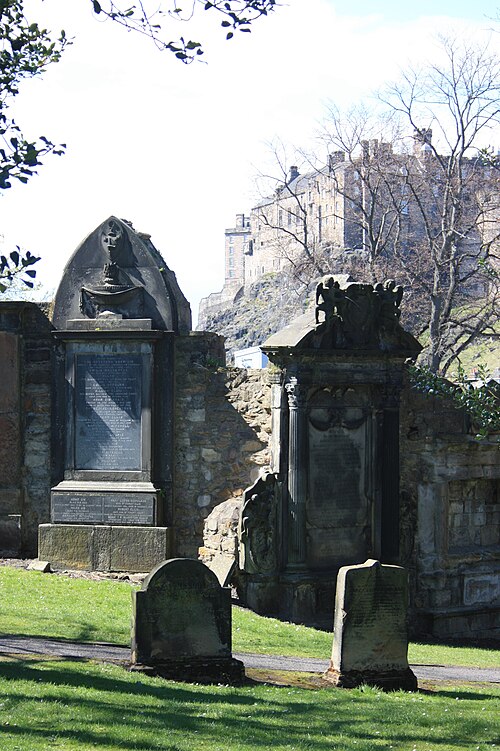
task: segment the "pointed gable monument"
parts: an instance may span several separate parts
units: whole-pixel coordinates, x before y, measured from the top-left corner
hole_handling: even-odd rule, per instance
[[[173,481],[173,375],[174,337],[191,330],[191,312],[174,276],[146,234],[136,232],[130,223],[112,216],[96,228],[81,244],[67,264],[55,299],[54,320],[57,349],[54,381],[55,405],[53,417],[53,485],[51,493],[51,523],[39,526],[39,557],[59,567],[107,570],[147,571],[170,555]]]

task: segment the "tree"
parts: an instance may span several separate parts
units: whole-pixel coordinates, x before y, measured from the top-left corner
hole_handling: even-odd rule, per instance
[[[0,0],[0,135],[2,142],[0,149],[0,191],[10,189],[15,181],[26,183],[37,171],[44,157],[49,154],[61,155],[65,149],[65,144],[56,145],[44,135],[34,139],[26,137],[20,127],[8,114],[12,99],[19,94],[20,84],[24,79],[42,75],[50,64],[58,62],[66,46],[71,43],[63,30],[56,38],[24,15],[24,0]],[[90,0],[94,12],[107,18],[132,31],[148,36],[159,48],[171,51],[182,62],[189,63],[203,54],[201,43],[182,38],[177,42],[165,40],[162,36],[162,23],[164,18],[188,21],[197,6],[217,12],[222,19],[221,24],[228,40],[234,36],[234,31],[249,32],[251,24],[258,18],[266,15],[276,6],[276,0],[194,0],[187,14],[173,1],[153,5],[143,0],[134,5],[112,0]],[[31,267],[40,259],[16,246],[12,251],[0,256],[0,293],[4,292],[14,280],[21,279],[23,284],[32,287],[36,271]]]
[[[401,239],[402,221],[406,198],[401,178],[402,174],[401,158],[395,149],[401,140],[400,124],[395,117],[386,116],[376,117],[363,105],[351,108],[344,115],[335,106],[331,106],[322,137],[327,146],[329,171],[335,192],[344,198],[342,213],[337,212],[337,218],[345,220],[353,226],[345,231],[345,239],[351,238],[351,247],[362,251],[364,267],[368,266],[370,278],[374,282],[378,271],[377,261],[383,256],[391,255]]]
[[[487,270],[498,268],[500,236],[500,171],[498,161],[483,145],[488,129],[498,124],[500,112],[500,61],[486,50],[445,40],[442,46],[443,60],[422,70],[408,72],[399,83],[389,88],[382,100],[385,110],[375,116],[362,106],[344,115],[332,107],[323,135],[329,155],[327,168],[330,185],[325,187],[326,198],[317,197],[316,210],[322,212],[319,221],[330,215],[343,229],[327,239],[317,234],[314,255],[326,260],[324,250],[328,245],[329,272],[347,272],[373,281],[384,276],[397,276],[408,290],[407,301],[415,334],[424,331],[427,339],[421,361],[433,371],[445,374],[467,346],[480,335],[498,337],[499,279]],[[268,216],[278,207],[289,189],[285,186],[267,205]],[[308,184],[327,179],[323,165],[307,174]],[[312,254],[311,221],[305,257]],[[273,229],[284,234],[275,212]],[[314,207],[308,203],[307,213],[310,217]],[[318,159],[325,166],[326,157]]]
[[[493,324],[498,318],[498,286],[486,278],[485,265],[496,263],[500,233],[500,174],[497,167],[486,162],[481,147],[481,136],[500,121],[500,60],[486,50],[469,45],[459,46],[455,41],[443,40],[444,61],[420,71],[409,71],[400,83],[388,89],[385,101],[407,126],[412,128],[421,147],[418,154],[407,154],[404,182],[410,203],[418,220],[418,232],[408,231],[408,248],[399,244],[395,259],[407,270],[412,283],[422,288],[428,299],[428,340],[423,359],[432,372],[446,372],[453,361],[479,334],[489,332],[494,336]],[[416,258],[423,259],[415,270],[412,260]]]
[[[187,40],[182,37],[174,41],[165,37],[162,25],[165,19],[171,20],[190,21],[198,7],[218,14],[227,39],[231,39],[236,31],[249,33],[253,22],[259,18],[265,16],[275,8],[278,0],[190,0],[184,8],[179,7],[177,1],[149,3],[145,0],[131,6],[128,0],[124,3],[117,0],[89,0],[95,13],[119,24],[129,31],[135,31],[150,38],[159,49],[173,52],[176,58],[187,64],[192,62],[204,54],[200,41]]]
[[[58,155],[63,153],[65,144],[57,146],[44,135],[33,140],[24,136],[20,127],[7,113],[14,97],[18,95],[21,81],[42,74],[50,64],[58,62],[65,47],[69,42],[63,30],[57,39],[52,39],[48,31],[40,28],[36,22],[28,21],[24,14],[23,0],[0,0],[0,135],[1,139],[0,156],[0,191],[11,189],[13,181],[25,183],[36,173],[43,157],[50,153]],[[4,291],[15,278],[20,278],[27,287],[32,287],[36,272],[32,267],[39,259],[28,252],[22,252],[18,247],[5,255],[0,256],[0,292]]]

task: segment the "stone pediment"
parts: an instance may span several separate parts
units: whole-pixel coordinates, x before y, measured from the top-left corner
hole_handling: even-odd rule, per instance
[[[179,288],[175,275],[169,268],[147,235],[135,231],[130,222],[111,216],[88,235],[71,257],[66,267],[56,296],[54,312],[54,323],[57,329],[68,329],[68,321],[114,318],[123,319],[151,319],[153,328],[183,333],[191,330],[191,313],[189,304]]]

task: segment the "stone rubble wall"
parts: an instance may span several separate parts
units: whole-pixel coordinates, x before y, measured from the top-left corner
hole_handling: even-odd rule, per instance
[[[208,566],[216,556],[224,555],[236,558],[238,551],[238,538],[237,534],[240,514],[243,503],[243,496],[241,495],[223,502],[214,508],[205,520],[203,534],[203,547],[199,547],[199,557]]]
[[[500,630],[500,445],[497,440],[477,440],[469,433],[466,416],[450,402],[421,394],[407,387],[402,394],[401,415],[401,486],[402,508],[401,525],[403,548],[402,563],[410,569],[413,608],[417,616],[412,621],[420,632],[439,637],[470,638],[498,638]]]
[[[224,367],[224,339],[218,335],[205,332],[194,332],[176,340],[176,388],[175,473],[174,522],[178,556],[196,557],[203,540],[203,525],[212,510],[221,503],[241,496],[245,488],[254,482],[261,473],[269,469],[270,458],[269,443],[271,430],[270,389],[265,370],[248,370]]]
[[[401,562],[410,572],[413,620],[420,632],[440,636],[498,636],[500,611],[500,444],[492,440],[476,441],[469,432],[463,413],[444,400],[419,394],[407,385],[402,392],[400,429],[401,481]],[[211,560],[216,553],[235,554],[236,528],[243,491],[270,467],[271,408],[269,370],[246,370],[225,367],[224,338],[210,332],[195,332],[176,338],[175,391],[175,464],[173,520],[177,555]],[[0,556],[36,556],[38,525],[50,519],[51,455],[51,386],[54,349],[50,321],[34,303],[0,302],[0,310],[0,490]]]
[[[36,304],[24,302],[0,302],[0,361],[2,365],[2,376],[0,380],[0,556],[36,556],[38,524],[48,520],[51,478],[50,443],[51,439],[51,384],[52,350],[51,325],[48,319]]]

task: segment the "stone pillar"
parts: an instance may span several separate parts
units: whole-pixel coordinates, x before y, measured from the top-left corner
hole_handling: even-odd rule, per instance
[[[386,384],[384,396],[383,420],[380,449],[382,481],[381,532],[380,551],[381,559],[385,564],[399,564],[400,513],[399,484],[400,465],[399,448],[399,407],[400,387],[399,383]]]
[[[306,506],[307,484],[306,399],[307,390],[304,386],[298,383],[297,378],[292,377],[285,387],[288,393],[289,417],[288,441],[289,445],[288,458],[288,502],[287,506],[288,536],[288,547],[287,570],[303,570],[306,566]]]

